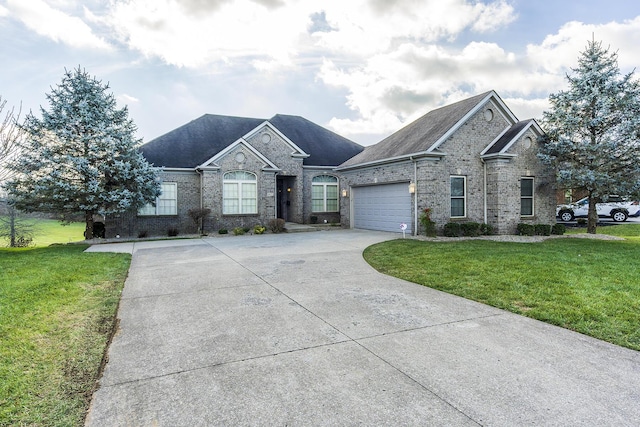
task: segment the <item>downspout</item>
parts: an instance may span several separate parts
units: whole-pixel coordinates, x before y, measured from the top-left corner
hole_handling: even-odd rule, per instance
[[[481,159],[481,160],[483,164],[483,207],[484,223],[487,224],[488,216],[487,194],[487,167],[486,163],[484,159]]]
[[[203,172],[198,168],[195,169],[195,170],[198,174],[200,178],[200,209],[203,209]]]
[[[418,202],[417,204],[418,196],[417,169],[417,163],[416,159],[412,156],[410,156],[410,160],[414,163],[414,177],[415,191],[413,195],[414,203],[414,224],[413,235],[416,236],[418,235]]]
[[[274,195],[274,219],[278,219],[278,207],[279,209],[278,202],[278,190],[279,192],[277,180],[278,182],[278,173],[274,173],[274,190],[275,188]]]

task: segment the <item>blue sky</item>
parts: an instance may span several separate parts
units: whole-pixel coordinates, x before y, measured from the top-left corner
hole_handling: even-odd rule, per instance
[[[633,0],[495,0],[87,0],[0,0],[0,95],[11,104],[38,113],[40,105],[47,107],[45,94],[61,81],[64,70],[80,66],[109,85],[121,105],[127,105],[141,136],[146,142],[206,113],[267,118],[278,113],[300,115],[364,145],[374,143],[432,109],[494,88],[520,119],[541,117],[549,94],[565,88],[565,74],[576,65],[577,56],[593,36],[618,53],[620,68],[627,73],[640,63],[640,2]]]

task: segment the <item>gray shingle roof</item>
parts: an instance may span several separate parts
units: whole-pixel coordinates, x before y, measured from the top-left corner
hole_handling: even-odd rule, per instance
[[[249,118],[206,114],[141,146],[140,150],[147,160],[155,166],[178,168],[194,168],[202,164],[219,152],[266,121],[265,119]],[[336,166],[363,150],[363,147],[318,125],[298,116],[277,115],[268,121],[300,148],[311,156],[303,160],[303,165],[324,166]]]
[[[472,97],[431,111],[373,146],[366,147],[364,151],[343,163],[340,167],[345,167],[376,162],[388,159],[426,152],[466,115],[493,91],[489,91]]]
[[[336,166],[359,153],[363,150],[362,146],[352,141],[326,129],[302,117],[298,116],[285,115],[277,114],[268,121],[273,125],[300,148],[311,156],[303,161],[305,165],[322,166]]]
[[[485,155],[495,154],[500,153],[521,131],[533,120],[531,119],[527,120],[521,121],[510,127],[484,154]]]
[[[206,114],[141,146],[140,150],[146,159],[155,166],[183,168],[195,168],[262,123],[265,120],[237,117]]]

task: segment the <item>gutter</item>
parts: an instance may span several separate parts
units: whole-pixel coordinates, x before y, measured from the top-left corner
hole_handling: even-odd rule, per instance
[[[203,209],[203,173],[201,169],[197,168],[195,168],[196,173],[199,175],[200,181],[200,209]]]
[[[406,161],[413,161],[414,158],[427,158],[433,160],[440,160],[448,154],[444,152],[419,152],[412,154],[399,156],[357,164],[344,166],[338,166],[335,170],[339,172],[375,166],[378,166],[391,163],[396,163],[403,160]]]

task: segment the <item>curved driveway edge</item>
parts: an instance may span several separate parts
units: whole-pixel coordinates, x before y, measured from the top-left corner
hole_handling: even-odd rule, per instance
[[[120,250],[135,253],[118,312],[120,323],[108,353],[109,359],[86,421],[87,426],[332,425],[495,425],[640,425],[640,353],[510,313],[377,273],[362,258],[362,250],[373,243],[400,237],[396,234],[356,230],[336,230],[319,232],[148,242],[127,246],[97,245],[88,250]]]

